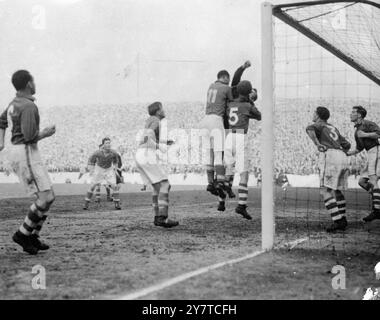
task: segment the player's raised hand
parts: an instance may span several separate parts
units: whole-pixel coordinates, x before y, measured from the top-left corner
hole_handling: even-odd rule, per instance
[[[251,62],[248,60],[244,62],[243,67],[245,69],[249,68],[251,66]]]
[[[49,137],[55,134],[56,130],[55,124],[51,126],[47,127],[43,129],[42,134],[45,137]]]
[[[174,144],[175,143],[174,140],[168,140],[167,143],[168,146],[170,146]]]

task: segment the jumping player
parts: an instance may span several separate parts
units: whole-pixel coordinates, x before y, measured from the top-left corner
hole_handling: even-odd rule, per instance
[[[224,190],[225,176],[225,169],[223,163],[223,156],[224,140],[225,136],[223,120],[228,102],[233,100],[232,91],[231,87],[229,86],[230,76],[226,69],[218,72],[217,77],[217,81],[210,85],[207,94],[206,114],[200,124],[202,143],[207,145],[203,149],[205,152],[203,162],[206,167],[208,182],[207,191],[222,198],[225,198]],[[216,175],[216,186],[215,183],[215,173]]]
[[[167,146],[172,144],[174,141],[167,141],[160,136],[160,128],[161,120],[165,118],[165,114],[161,102],[153,102],[148,108],[149,117],[146,122],[144,132],[141,137],[135,159],[137,168],[144,182],[144,185],[150,184],[153,188],[152,195],[152,202],[154,214],[154,225],[168,228],[177,226],[179,222],[168,218],[169,197],[170,185],[168,178],[168,175],[164,167],[160,162],[159,157],[157,152],[166,152]]]
[[[348,162],[347,153],[351,145],[339,132],[337,128],[327,122],[330,116],[329,110],[324,107],[320,106],[316,108],[313,117],[313,123],[306,128],[306,132],[317,147],[321,154],[319,166],[320,178],[320,186],[323,187],[323,192],[325,207],[330,214],[333,222],[326,230],[328,232],[342,231],[346,229],[347,225],[347,220],[345,216],[346,210],[346,203],[344,195],[342,191],[347,188],[348,168]]]
[[[99,185],[109,185],[114,192],[114,199],[113,199],[116,211],[121,209],[118,194],[119,189],[116,183],[116,170],[119,166],[117,153],[111,150],[111,142],[110,138],[104,138],[102,141],[103,148],[101,150],[97,150],[89,159],[88,164],[88,168],[90,172],[90,175],[92,178],[91,184],[86,196],[84,205],[83,209],[87,210],[95,189]]]
[[[229,115],[229,128],[225,143],[224,155],[224,159],[226,166],[226,180],[229,181],[233,179],[234,173],[234,168],[240,175],[240,179],[238,192],[239,196],[238,205],[234,211],[249,220],[253,218],[247,212],[248,183],[249,173],[249,143],[247,135],[250,119],[261,120],[261,113],[250,101],[250,96],[253,90],[251,83],[248,81],[241,81],[237,86],[237,90],[238,98],[231,102],[229,102],[227,110]]]
[[[372,195],[372,212],[367,216],[362,219],[366,222],[369,222],[375,219],[380,219],[380,189],[378,183],[380,175],[380,166],[378,163],[380,160],[380,152],[379,148],[380,128],[376,123],[365,119],[367,112],[365,108],[361,106],[354,106],[350,116],[351,120],[355,125],[355,133],[356,149],[348,152],[348,155],[355,155],[365,149],[367,152],[367,162],[364,170],[361,174],[361,177],[358,184],[364,189]]]
[[[33,255],[37,254],[39,250],[46,250],[50,247],[39,239],[39,235],[50,208],[55,199],[55,197],[50,178],[41,158],[38,147],[38,141],[51,136],[56,132],[55,126],[48,127],[40,132],[40,120],[39,111],[35,103],[34,95],[36,92],[35,82],[31,74],[25,70],[18,70],[12,76],[12,83],[17,91],[16,96],[5,110],[0,117],[0,152],[4,147],[4,137],[6,128],[10,125],[12,134],[11,143],[4,152],[7,164],[12,171],[18,176],[20,182],[25,188],[28,195],[34,196],[35,200],[29,209],[24,222],[16,233],[12,237],[13,241],[20,245],[25,252]]]

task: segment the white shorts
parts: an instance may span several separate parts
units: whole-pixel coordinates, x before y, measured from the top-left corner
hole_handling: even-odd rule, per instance
[[[42,161],[37,144],[28,145],[22,144],[17,145],[9,144],[4,151],[4,158],[5,168],[17,175],[27,194],[31,196],[39,192],[52,190],[52,183],[47,170]]]
[[[94,169],[94,171],[91,177],[91,184],[93,185],[98,184],[103,185],[107,185],[113,187],[116,185],[116,177],[115,170],[112,166],[109,168],[105,169],[100,167],[96,165]]]
[[[135,160],[137,168],[142,178],[144,184],[149,185],[155,184],[168,179],[168,175],[167,171],[165,167],[161,162],[157,154],[157,150],[152,148],[139,148],[136,153]]]
[[[320,176],[320,186],[329,188],[335,190],[343,190],[347,189],[348,176],[349,172],[348,165],[348,157],[343,151],[335,149],[329,149],[325,152],[320,154],[319,170]]]
[[[365,165],[361,171],[361,178],[369,178],[369,176],[375,175],[379,177],[380,177],[380,146],[376,146],[367,151],[367,160]]]
[[[228,167],[235,167],[236,172],[240,174],[240,173],[245,172],[249,170],[249,147],[248,138],[246,134],[242,133],[233,133],[228,133],[225,141],[224,158],[225,165]]]
[[[214,149],[212,150],[222,152],[224,149],[225,130],[222,117],[212,114],[205,116],[200,123],[199,127],[200,129],[200,135],[202,139],[202,149],[207,149],[205,150]]]

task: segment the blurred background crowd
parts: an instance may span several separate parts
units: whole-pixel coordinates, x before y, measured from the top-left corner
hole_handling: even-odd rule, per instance
[[[55,107],[40,109],[41,121],[41,128],[54,123],[57,129],[56,133],[53,137],[40,141],[40,148],[42,156],[50,172],[73,172],[82,170],[87,164],[89,156],[98,149],[102,139],[107,136],[111,138],[113,148],[121,154],[125,172],[136,172],[134,157],[137,147],[137,137],[139,130],[143,129],[148,116],[146,104],[131,104],[129,105],[100,105]],[[324,105],[330,109],[331,115],[329,122],[337,127],[341,134],[349,140],[354,148],[354,128],[349,116],[353,105],[360,103],[368,110],[368,119],[380,124],[380,117],[378,112],[380,104],[376,103],[337,100],[333,101],[313,100],[291,100],[277,101],[274,114],[275,152],[275,173],[306,175],[318,173],[318,151],[307,135],[305,129],[312,121],[313,112],[317,106]],[[171,173],[203,173],[204,169],[192,152],[193,145],[183,135],[192,136],[191,129],[197,129],[200,121],[204,115],[205,104],[201,102],[183,103],[164,103],[168,125],[169,136],[178,142],[175,150],[183,161],[169,164]],[[250,124],[249,135],[250,148],[249,152],[250,166],[251,173],[260,176],[261,123],[252,119]],[[358,175],[366,155],[362,153],[354,157],[350,157],[350,174]],[[4,163],[0,161],[0,170],[4,170]]]

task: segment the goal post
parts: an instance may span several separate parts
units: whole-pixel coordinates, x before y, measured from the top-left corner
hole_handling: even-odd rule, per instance
[[[266,2],[261,3],[261,100],[262,110],[260,159],[262,175],[261,204],[261,214],[262,250],[270,250],[274,247],[276,229],[283,230],[284,226],[275,224],[275,202],[279,190],[275,185],[275,174],[279,168],[287,170],[289,159],[294,161],[290,166],[294,171],[286,174],[308,175],[315,174],[315,163],[310,149],[304,138],[305,121],[311,121],[310,114],[319,103],[330,107],[334,113],[341,107],[364,101],[367,106],[372,108],[371,102],[380,98],[380,3],[366,0],[325,0],[321,1],[307,1],[281,4]],[[276,112],[283,116],[292,112],[295,116],[290,120],[294,129],[291,133],[292,143],[302,146],[288,152],[298,152],[296,156],[290,158],[281,148],[277,149],[283,140],[281,136],[274,136],[280,119],[274,117]],[[348,125],[339,118],[334,118],[346,133]],[[306,209],[306,227],[309,232],[309,211]],[[313,168],[300,173],[301,164]],[[294,207],[300,202],[296,190]],[[285,34],[281,34],[281,28],[285,29]],[[307,199],[307,205],[311,202]]]
[[[261,193],[262,205],[262,250],[272,250],[274,243],[275,226],[274,223],[274,181],[273,177],[274,171],[274,129],[273,122],[274,100],[274,90],[273,75],[274,71],[273,64],[273,53],[272,4],[268,2],[263,2],[261,8],[261,47],[262,53],[261,57],[262,61],[261,73],[262,83],[262,138],[261,142],[262,150],[261,156],[262,172],[262,188]]]

